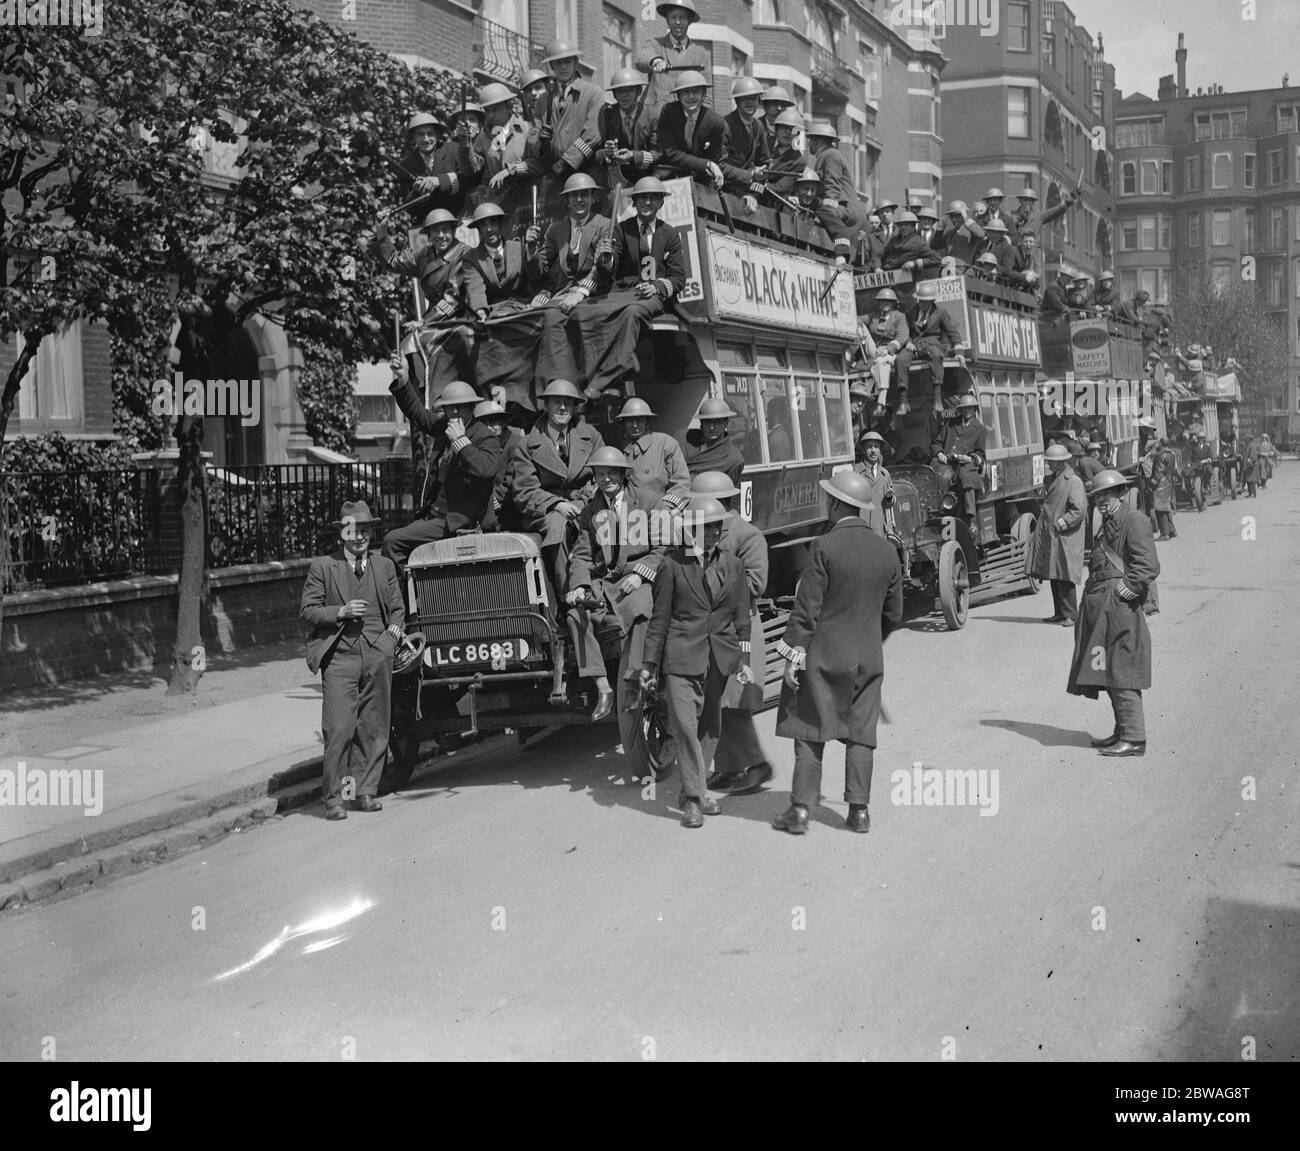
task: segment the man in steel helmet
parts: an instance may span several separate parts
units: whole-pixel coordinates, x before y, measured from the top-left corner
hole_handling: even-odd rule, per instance
[[[721,165],[725,176],[724,190],[734,195],[743,197],[751,214],[757,207],[757,197],[764,189],[767,167],[771,159],[767,131],[761,116],[760,104],[763,93],[763,84],[752,77],[742,76],[733,83],[732,96],[735,108],[724,117],[727,133],[726,153]]]

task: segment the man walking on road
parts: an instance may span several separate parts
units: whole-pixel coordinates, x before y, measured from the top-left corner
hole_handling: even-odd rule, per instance
[[[345,778],[355,790],[355,809],[365,812],[379,811],[383,805],[376,798],[388,746],[393,656],[404,630],[405,612],[396,569],[386,556],[370,553],[370,540],[377,520],[364,501],[345,502],[335,527],[340,529],[340,549],[333,554],[312,559],[304,584],[299,614],[312,628],[307,659],[310,670],[321,672],[323,680],[322,732],[324,741],[323,794],[328,820],[345,820]]]
[[[818,482],[831,498],[827,517],[832,528],[812,543],[785,633],[776,650],[787,660],[775,734],[795,740],[795,763],[790,808],[773,822],[774,828],[798,835],[807,832],[810,808],[820,800],[824,748],[828,740],[845,743],[845,800],[850,804],[847,825],[852,832],[868,833],[870,793],[883,674],[883,640],[902,619],[903,604],[901,570],[896,550],[868,526],[861,513],[871,510],[868,481],[856,472],[846,471]]]
[[[1116,720],[1112,736],[1091,741],[1102,756],[1144,756],[1146,743],[1142,690],[1151,687],[1151,640],[1145,616],[1156,608],[1156,581],[1160,568],[1148,516],[1128,507],[1124,499],[1128,482],[1120,472],[1107,469],[1094,479],[1090,493],[1103,514],[1102,527],[1095,537],[1090,570],[1076,626],[1074,654],[1067,687],[1068,693],[1096,699],[1103,689],[1109,695]]]
[[[1028,558],[1027,573],[1034,578],[1050,580],[1054,609],[1053,616],[1043,621],[1073,627],[1077,613],[1076,586],[1082,575],[1084,534],[1082,529],[1089,510],[1082,481],[1071,465],[1071,451],[1060,444],[1054,444],[1047,449],[1045,458],[1051,472]]]

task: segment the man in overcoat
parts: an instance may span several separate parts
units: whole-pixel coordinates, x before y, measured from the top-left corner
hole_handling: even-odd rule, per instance
[[[727,475],[733,486],[738,486],[745,459],[743,452],[729,434],[730,421],[737,415],[723,398],[709,397],[702,402],[697,414],[698,429],[686,428],[677,436],[689,474],[694,475],[707,471],[717,471]]]
[[[1054,608],[1053,616],[1043,621],[1073,627],[1077,612],[1076,585],[1082,578],[1084,534],[1083,527],[1089,511],[1082,481],[1072,466],[1070,450],[1060,444],[1054,444],[1047,449],[1045,458],[1050,471],[1044,498],[1027,560],[1026,573],[1034,578],[1050,580]]]
[[[790,808],[773,822],[775,828],[799,835],[807,831],[810,809],[820,798],[825,742],[838,739],[845,744],[845,799],[849,803],[848,828],[862,834],[870,830],[869,802],[884,672],[883,640],[903,616],[902,574],[896,550],[868,527],[861,514],[869,508],[868,485],[863,477],[849,470],[818,482],[831,498],[827,519],[832,528],[812,543],[785,632],[776,649],[787,661],[775,733],[795,740],[795,763]]]
[[[1169,540],[1178,536],[1174,522],[1176,457],[1166,438],[1160,437],[1153,460],[1151,473],[1152,507],[1158,527],[1157,540]]]
[[[1076,624],[1075,648],[1067,686],[1068,693],[1096,699],[1103,689],[1110,698],[1115,718],[1115,730],[1109,737],[1091,742],[1105,756],[1143,756],[1147,745],[1142,692],[1151,686],[1151,641],[1145,615],[1149,605],[1154,606],[1156,578],[1161,571],[1148,516],[1129,508],[1124,498],[1128,482],[1118,471],[1106,470],[1094,480],[1089,494],[1101,510],[1103,523],[1094,541],[1089,575]]]
[[[879,432],[871,431],[864,434],[858,441],[858,447],[864,457],[854,465],[854,471],[866,480],[868,487],[868,500],[871,507],[862,511],[862,517],[875,534],[885,537],[887,528],[886,511],[894,505],[895,497],[890,471],[882,463],[885,439]]]
[[[312,559],[304,584],[299,615],[312,627],[307,659],[312,672],[321,671],[323,682],[322,729],[324,748],[322,788],[327,820],[346,819],[345,799],[355,799],[355,809],[369,813],[382,809],[377,796],[389,740],[393,654],[404,632],[405,612],[396,566],[384,556],[370,552],[371,537],[378,522],[364,501],[344,502],[338,522],[340,546],[334,553]]]
[[[654,580],[654,609],[646,635],[644,664],[639,678],[644,691],[652,686],[662,671],[669,724],[677,750],[676,762],[681,781],[682,826],[692,828],[702,827],[703,815],[719,814],[719,805],[707,795],[707,772],[720,738],[722,701],[727,678],[735,674],[742,684],[750,681],[748,664],[750,615],[748,585],[740,558],[719,547],[728,513],[715,498],[696,497],[686,511],[697,541],[693,548],[669,549]]]
[[[607,717],[617,697],[608,679],[596,631],[605,624],[615,620],[627,645],[625,665],[628,678],[638,674],[644,662],[646,628],[653,606],[651,586],[657,575],[667,544],[646,530],[653,501],[627,484],[631,464],[617,448],[600,447],[590,458],[597,490],[578,519],[569,568],[567,603],[575,609],[570,616],[575,633],[579,675],[593,679],[599,696],[591,718],[596,722]]]

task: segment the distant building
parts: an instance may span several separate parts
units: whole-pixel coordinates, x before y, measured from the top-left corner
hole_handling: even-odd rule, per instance
[[[1288,380],[1279,381],[1269,415],[1300,414],[1300,90],[1290,88],[1286,77],[1280,87],[1232,93],[1215,84],[1189,91],[1186,79],[1187,50],[1179,33],[1175,74],[1161,77],[1157,100],[1136,92],[1119,100],[1115,109],[1117,273],[1120,294],[1129,299],[1142,287],[1158,302],[1169,300],[1177,270],[1204,266],[1221,283],[1241,277],[1244,257],[1253,257],[1260,302],[1286,333],[1291,353]]]

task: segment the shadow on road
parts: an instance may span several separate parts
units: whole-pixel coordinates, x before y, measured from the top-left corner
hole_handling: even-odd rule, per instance
[[[980,720],[981,726],[1002,729],[1035,741],[1045,747],[1089,747],[1091,737],[1088,732],[1082,732],[1041,724],[1011,720],[993,719]]]

